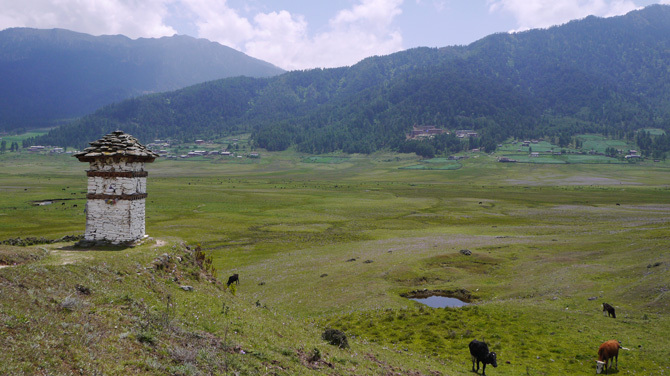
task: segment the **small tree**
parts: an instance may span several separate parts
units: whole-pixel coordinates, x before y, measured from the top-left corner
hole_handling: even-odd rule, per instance
[[[0,143],[0,154],[4,154],[6,150],[6,146],[7,144],[6,140],[2,140]]]

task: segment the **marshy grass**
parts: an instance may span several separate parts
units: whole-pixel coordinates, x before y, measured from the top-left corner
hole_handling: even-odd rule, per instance
[[[300,155],[289,152],[266,155],[250,164],[228,164],[216,161],[159,161],[148,166],[147,232],[155,239],[133,249],[73,249],[69,243],[0,247],[0,278],[0,332],[5,339],[0,352],[0,374],[208,374],[308,374],[361,375],[389,373],[471,375],[467,344],[474,338],[485,340],[497,354],[500,366],[487,372],[493,375],[543,374],[548,375],[583,374],[593,372],[598,344],[614,337],[632,350],[621,353],[618,372],[645,375],[667,373],[670,327],[668,228],[670,213],[667,163],[614,166],[499,164],[492,155],[466,159],[459,170],[401,170],[416,157],[391,155],[353,156],[343,163],[306,163]],[[84,232],[85,168],[72,157],[0,156],[0,239],[39,237],[53,239]],[[468,307],[432,309],[402,297],[405,293],[421,289],[450,291],[464,289],[474,296]],[[329,345],[321,336],[328,327],[345,332],[350,349]],[[617,308],[617,319],[603,317],[601,304],[606,301]],[[34,206],[33,201],[65,198],[66,205]],[[230,289],[220,282],[238,272],[241,284]],[[153,261],[165,253],[171,257],[159,269]],[[199,243],[202,255],[193,255]]]

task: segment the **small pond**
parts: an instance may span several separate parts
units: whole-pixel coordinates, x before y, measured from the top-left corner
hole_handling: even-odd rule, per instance
[[[473,297],[468,291],[463,289],[450,291],[442,290],[429,290],[425,289],[425,290],[416,291],[416,290],[409,293],[402,294],[401,296],[433,308],[442,308],[449,307],[454,308],[466,306],[472,301]]]
[[[423,304],[433,308],[458,307],[467,306],[469,303],[460,300],[456,298],[440,296],[432,296],[425,298],[411,298],[409,299]]]

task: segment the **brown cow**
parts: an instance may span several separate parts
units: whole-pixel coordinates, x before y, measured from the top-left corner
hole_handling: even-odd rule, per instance
[[[619,341],[615,340],[608,340],[600,345],[598,352],[598,356],[596,373],[599,374],[602,372],[604,365],[605,372],[607,375],[608,367],[608,362],[611,369],[612,358],[616,364],[615,368],[618,370],[618,354],[621,347]]]

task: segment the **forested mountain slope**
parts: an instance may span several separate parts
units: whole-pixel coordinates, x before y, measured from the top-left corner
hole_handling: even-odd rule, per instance
[[[202,82],[242,75],[256,77],[265,77],[283,73],[282,69],[248,56],[231,48],[210,41],[184,36],[176,36],[153,39],[142,38],[133,40],[121,35],[109,36],[95,36],[59,29],[44,30],[24,28],[14,28],[0,31],[0,131],[49,125],[61,119],[82,116],[108,104],[143,94],[174,90]]]
[[[206,83],[169,93],[138,98],[103,108],[93,114],[35,141],[41,143],[80,146],[111,130],[122,129],[144,140],[156,138],[214,138],[238,132],[252,132],[257,146],[279,151],[293,145],[300,151],[319,153],[337,150],[368,153],[381,148],[401,149],[411,125],[431,125],[451,129],[476,129],[480,135],[475,145],[489,150],[506,137],[553,137],[562,143],[569,142],[571,136],[578,133],[593,132],[622,136],[644,127],[670,128],[670,6],[655,5],[623,16],[604,19],[592,17],[544,30],[533,30],[521,33],[492,35],[465,47],[417,48],[385,56],[368,58],[351,67],[290,72],[270,78],[235,78]]]

